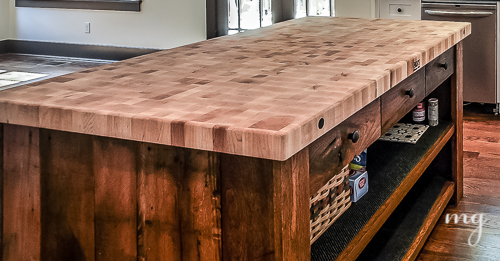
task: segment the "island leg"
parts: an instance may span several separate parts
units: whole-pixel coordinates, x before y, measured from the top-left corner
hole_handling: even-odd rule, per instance
[[[223,260],[310,260],[309,193],[309,163],[308,150],[304,149],[286,161],[282,162],[225,154],[221,154],[222,224]]]

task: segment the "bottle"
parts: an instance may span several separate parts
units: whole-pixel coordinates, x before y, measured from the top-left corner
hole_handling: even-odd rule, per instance
[[[421,102],[417,104],[417,105],[413,110],[413,121],[416,123],[423,123],[425,120],[425,107],[423,102]]]
[[[438,99],[436,98],[432,98],[428,100],[428,117],[429,125],[432,126],[437,126],[438,124],[438,114],[439,116],[438,109]]]

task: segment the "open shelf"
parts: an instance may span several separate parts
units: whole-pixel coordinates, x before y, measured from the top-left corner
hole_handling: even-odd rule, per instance
[[[448,122],[441,122],[438,126],[429,128],[416,144],[408,144],[378,141],[368,148],[367,167],[369,178],[369,192],[359,201],[353,204],[311,247],[311,260],[354,260],[368,244],[420,177],[425,170],[455,132],[455,126]]]
[[[411,190],[361,254],[357,260],[363,261],[392,260],[411,260],[415,258],[430,232],[444,210],[454,191],[454,183],[445,179],[439,175],[433,175],[433,173],[425,173],[424,175]]]

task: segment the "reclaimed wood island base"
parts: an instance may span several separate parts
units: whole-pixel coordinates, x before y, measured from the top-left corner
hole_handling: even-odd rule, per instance
[[[400,204],[425,171],[443,174],[445,181],[438,186],[438,194],[405,255],[405,259],[414,259],[450,199],[457,203],[462,197],[462,52],[460,41],[470,33],[470,24],[427,21],[404,21],[309,17],[277,24],[270,27],[172,49],[0,92],[0,164],[2,173],[2,260],[295,260],[355,260]],[[374,199],[372,214],[355,215],[362,203],[354,203],[323,236],[334,234],[345,242],[327,256],[320,239],[310,247],[310,198],[336,173],[364,149],[385,151],[376,139],[426,97],[439,97],[441,124],[428,134],[418,149],[391,147],[403,161],[410,156],[415,158],[404,164],[400,181],[384,189],[383,175],[374,175],[367,198]],[[344,236],[335,225],[344,217],[358,224]],[[386,164],[383,157],[372,165],[373,173],[384,172],[392,157],[388,150]],[[358,132],[359,140],[348,139],[353,132]]]

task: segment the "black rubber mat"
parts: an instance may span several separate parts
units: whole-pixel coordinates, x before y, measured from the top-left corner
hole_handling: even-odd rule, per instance
[[[402,260],[422,226],[434,203],[437,199],[446,181],[443,177],[426,173],[416,184],[411,190],[379,231],[361,254],[357,260],[368,261],[389,261],[393,260],[395,261]]]
[[[382,141],[378,141],[368,148],[367,162],[367,166],[369,181],[369,190],[367,194],[357,202],[352,204],[350,208],[316,241],[311,246],[311,260],[316,261],[326,260],[330,261],[335,259],[365,225],[379,208],[386,201],[422,158],[432,145],[436,142],[450,124],[451,123],[442,121],[438,126],[429,128],[416,144],[405,144]]]

